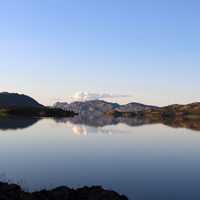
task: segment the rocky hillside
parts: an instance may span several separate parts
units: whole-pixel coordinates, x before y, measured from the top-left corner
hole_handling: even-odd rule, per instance
[[[112,103],[104,101],[98,100],[92,100],[94,101],[78,102],[74,102],[70,104],[66,103],[61,103],[59,102],[54,105],[55,108],[59,108],[65,110],[69,110],[80,114],[78,115],[84,116],[88,116],[90,115],[95,116],[99,116],[114,110],[120,112],[137,112],[152,109],[158,107],[150,106],[146,105],[137,103],[132,103],[125,105],[121,105],[116,103]]]
[[[139,112],[147,110],[155,109],[159,107],[154,106],[146,105],[138,103],[128,103],[130,104],[122,105],[121,105],[115,109],[113,109],[119,112]]]
[[[32,107],[36,108],[35,107],[39,108],[43,107],[42,105],[37,102],[37,101],[32,98],[28,96],[15,93],[11,93],[3,92],[4,93],[0,93],[0,108],[11,107]]]
[[[161,108],[161,111],[167,114],[167,113],[169,114],[173,114],[178,116],[181,115],[200,115],[200,102],[195,102],[197,103],[185,104],[187,105],[182,105],[174,104],[176,105],[171,105]]]
[[[138,103],[130,103],[125,105],[121,105],[116,103],[112,103],[98,100],[93,100],[95,101],[78,102],[74,102],[70,104],[66,103],[59,103],[59,102],[54,105],[55,108],[60,108],[60,109],[72,111],[79,114],[81,117],[92,118],[98,117],[104,115],[116,117],[128,117],[143,116],[158,119],[169,117],[178,116],[183,116],[196,115],[200,116],[200,102],[183,105],[176,104],[163,107],[152,106],[150,105],[146,105]]]
[[[101,115],[105,112],[107,112],[116,108],[120,106],[119,105],[114,103],[109,103],[104,101],[96,100],[92,100],[94,101],[78,102],[74,102],[70,104],[66,103],[59,103],[59,102],[54,105],[55,108],[60,108],[60,109],[72,111],[76,113],[80,113],[78,114],[82,116],[94,115],[92,116],[97,116]]]

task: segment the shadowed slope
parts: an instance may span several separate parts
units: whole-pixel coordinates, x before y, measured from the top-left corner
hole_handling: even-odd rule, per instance
[[[4,93],[0,93],[0,107],[30,107],[38,107],[36,108],[41,107],[39,108],[44,107],[44,106],[40,104],[35,100],[32,98],[28,96],[15,93],[11,93],[3,92]]]

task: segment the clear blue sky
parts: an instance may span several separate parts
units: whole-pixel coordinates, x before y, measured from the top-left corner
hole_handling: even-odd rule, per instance
[[[0,8],[0,91],[7,91],[24,93],[32,96],[44,104],[51,104],[57,100],[66,100],[77,91],[85,91],[99,93],[132,94],[130,98],[116,99],[123,103],[130,101],[138,101],[146,103],[163,105],[173,103],[185,103],[200,100],[200,1],[196,0],[7,0],[1,1]]]

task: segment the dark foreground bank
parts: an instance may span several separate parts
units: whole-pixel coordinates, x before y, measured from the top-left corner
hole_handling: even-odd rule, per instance
[[[21,187],[15,184],[1,183],[0,184],[0,200],[128,200],[128,198],[123,195],[120,195],[113,191],[106,190],[99,186],[87,187],[85,187],[77,189],[71,189],[67,187],[60,187],[50,190],[44,190],[37,192],[30,193],[28,192],[24,192],[21,188]]]

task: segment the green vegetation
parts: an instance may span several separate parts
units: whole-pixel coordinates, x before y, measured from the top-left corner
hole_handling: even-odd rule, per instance
[[[8,116],[7,115],[7,110],[5,109],[0,109],[0,118]]]

